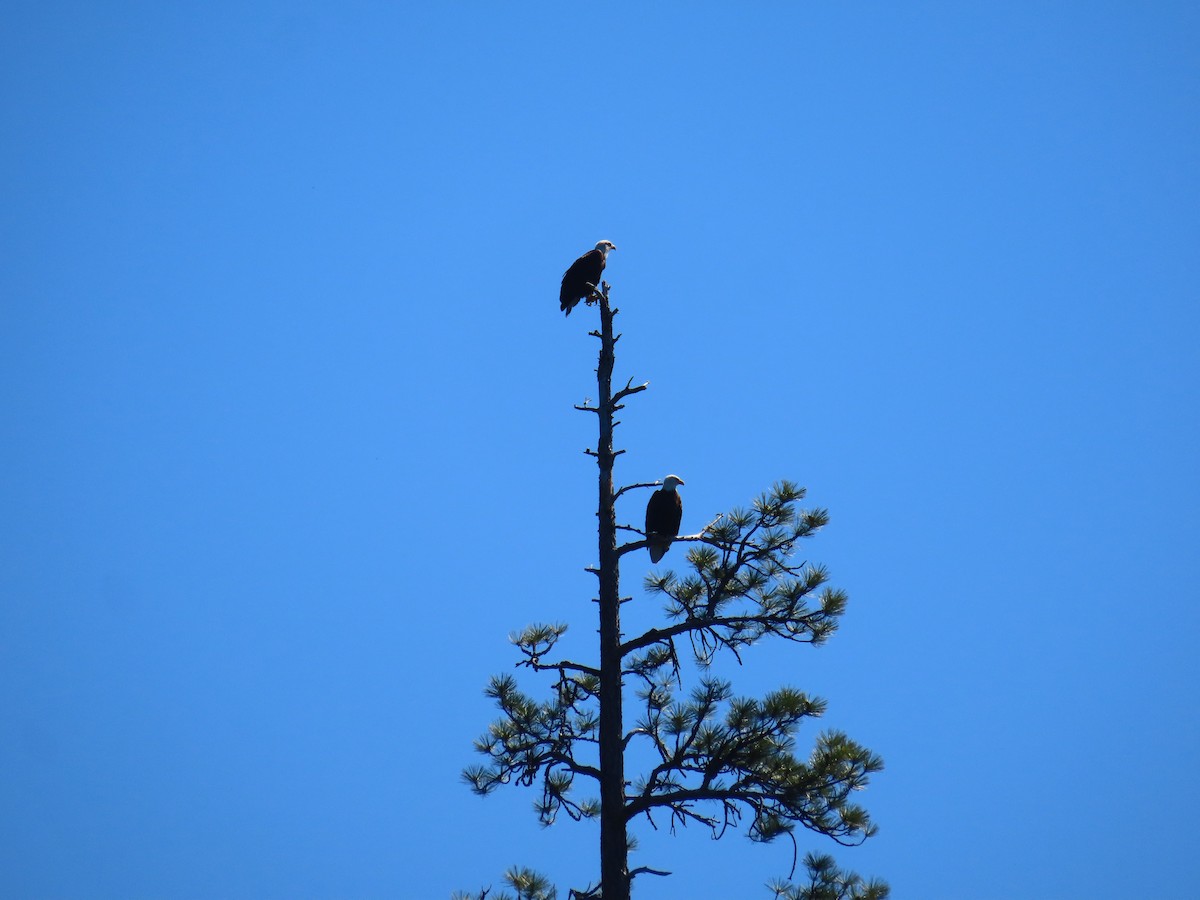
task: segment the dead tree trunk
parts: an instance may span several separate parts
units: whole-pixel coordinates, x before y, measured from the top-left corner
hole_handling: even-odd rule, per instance
[[[614,459],[624,450],[613,450],[614,413],[621,407],[612,392],[615,338],[613,331],[613,312],[607,297],[608,285],[598,293],[602,327],[596,335],[602,340],[597,371],[599,394],[598,402],[599,440],[595,454],[599,470],[598,534],[599,540],[600,723],[599,742],[601,821],[601,884],[604,900],[628,900],[630,895],[625,807],[619,569],[613,474]]]

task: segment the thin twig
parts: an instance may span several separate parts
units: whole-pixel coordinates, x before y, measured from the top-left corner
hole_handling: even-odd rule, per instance
[[[649,867],[643,866],[629,872],[630,881],[636,876],[640,874],[651,874],[659,876],[668,876],[672,874],[671,872],[653,869]]]
[[[642,483],[637,483],[624,486],[614,492],[614,500],[618,498],[627,491],[641,488],[658,487],[663,483],[659,481],[654,482]]]
[[[673,543],[697,542],[706,544],[722,550],[727,549],[727,543],[708,536],[707,531],[710,526],[706,526],[706,530],[696,534],[676,536],[671,539]],[[621,545],[617,550],[618,556],[646,547],[648,542],[646,540],[642,540]]]

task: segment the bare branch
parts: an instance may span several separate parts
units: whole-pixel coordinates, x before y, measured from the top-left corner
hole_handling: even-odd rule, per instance
[[[668,876],[672,874],[671,872],[653,869],[649,867],[643,866],[644,867],[639,867],[629,872],[630,881],[639,874],[651,874],[659,876]]]
[[[617,391],[613,396],[612,400],[614,404],[626,397],[646,390],[650,383],[645,381],[642,385],[632,386],[632,378],[630,378],[625,387]]]
[[[562,661],[551,663],[541,663],[536,656],[530,659],[518,662],[516,666],[527,666],[535,671],[556,670],[561,672],[572,671],[599,678],[600,673],[598,669],[569,661]]]
[[[661,481],[631,484],[622,487],[614,492],[614,500],[618,499],[626,492],[634,489],[656,487],[661,486]]]
[[[720,515],[700,532],[692,535],[682,535],[672,538],[672,543],[681,543],[696,542],[705,543],[722,550],[727,549],[728,544],[708,536],[708,532],[721,517]],[[618,555],[622,556],[629,552],[644,548],[648,541],[642,540],[621,545],[617,550]],[[617,526],[641,534],[646,534],[642,530],[626,526]]]

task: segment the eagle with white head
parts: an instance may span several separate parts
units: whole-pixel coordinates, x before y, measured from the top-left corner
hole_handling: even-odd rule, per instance
[[[593,249],[585,253],[571,264],[563,276],[560,291],[560,309],[568,316],[577,304],[599,288],[601,275],[605,267],[608,253],[617,248],[610,240],[600,240]]]
[[[674,474],[664,477],[661,488],[652,494],[646,508],[645,531],[648,552],[653,563],[658,563],[668,550],[673,540],[679,533],[682,514],[682,500],[676,488],[685,482]]]

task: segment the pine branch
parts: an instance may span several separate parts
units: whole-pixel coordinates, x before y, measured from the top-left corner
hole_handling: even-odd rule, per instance
[[[573,819],[592,818],[599,810],[594,800],[576,802],[569,796],[575,776],[581,775],[600,781],[600,768],[581,763],[575,756],[574,748],[577,743],[595,743],[598,722],[594,711],[581,705],[593,701],[598,689],[595,678],[590,676],[572,677],[560,671],[553,699],[540,704],[520,692],[511,676],[493,677],[487,693],[496,700],[502,715],[475,744],[476,750],[488,757],[488,765],[465,768],[463,776],[477,794],[486,795],[502,784],[513,782],[526,787],[541,782],[542,798],[535,806],[544,825],[552,824],[558,813],[564,811]]]
[[[542,663],[536,657],[529,660],[517,662],[516,666],[526,666],[536,671],[556,670],[561,672],[572,671],[587,675],[594,678],[598,678],[600,673],[596,668],[575,663],[566,660],[549,663]]]
[[[848,845],[860,842],[876,831],[864,810],[848,801],[850,794],[866,786],[870,775],[882,769],[882,760],[836,731],[821,735],[807,763],[793,756],[794,734],[801,720],[822,714],[824,702],[784,688],[759,701],[729,699],[728,683],[705,680],[687,704],[676,704],[649,716],[645,726],[659,750],[661,761],[639,784],[625,807],[629,818],[658,809],[669,811],[671,823],[704,822],[716,835],[740,821],[744,810],[752,814],[749,837],[767,842],[801,825]],[[721,817],[697,813],[696,803],[716,804]],[[715,722],[717,708],[724,703],[727,707],[724,723]]]
[[[754,502],[753,511],[735,510],[714,520],[700,534],[676,539],[697,544],[686,556],[693,573],[680,579],[672,571],[646,578],[647,590],[668,597],[667,616],[677,621],[665,628],[656,628],[622,643],[622,653],[628,655],[659,643],[674,652],[673,638],[687,635],[698,663],[706,667],[720,649],[729,650],[740,663],[740,650],[769,634],[795,642],[821,644],[835,631],[846,604],[845,593],[827,588],[818,595],[819,604],[811,608],[807,600],[829,577],[823,568],[789,561],[799,541],[816,533],[829,519],[824,510],[798,511],[794,506],[804,493],[798,486],[784,480]],[[621,553],[645,545],[644,540],[623,545]],[[635,667],[644,669],[644,661],[639,659]]]
[[[672,538],[672,543],[685,543],[700,542],[724,549],[725,544],[711,537],[709,533],[724,516],[724,514],[719,514],[697,534],[689,535],[682,535]],[[622,545],[617,550],[619,556],[647,547],[647,540],[643,540]],[[632,526],[620,525],[619,529],[633,532],[645,536],[645,531]],[[648,484],[637,484],[620,489],[623,491],[631,488],[650,487],[660,486],[661,481]]]
[[[563,674],[568,671],[577,672],[595,678],[599,677],[599,670],[593,667],[565,660],[548,663],[542,661],[542,657],[550,652],[567,629],[567,624],[559,623],[554,625],[536,624],[528,626],[523,632],[510,636],[510,640],[526,658],[515,663],[516,667],[528,667],[536,671],[556,670]]]
[[[712,617],[685,621],[664,629],[651,629],[640,636],[622,644],[623,656],[653,644],[663,643],[679,635],[699,633],[710,633],[716,641],[735,649],[738,644],[752,642],[746,635],[754,633],[756,638],[767,633],[778,634],[796,642],[805,643],[817,643],[815,636],[803,637],[804,631],[810,635],[824,623],[826,614],[818,611],[806,616],[783,616],[751,614]],[[737,639],[721,636],[721,631],[736,635]],[[782,628],[791,629],[790,633],[785,633]]]
[[[803,863],[808,871],[808,883],[794,885],[784,881],[775,881],[768,884],[768,888],[774,892],[776,900],[886,900],[890,895],[890,889],[887,884],[876,879],[867,881],[855,873],[837,868],[832,856],[808,853]]]

